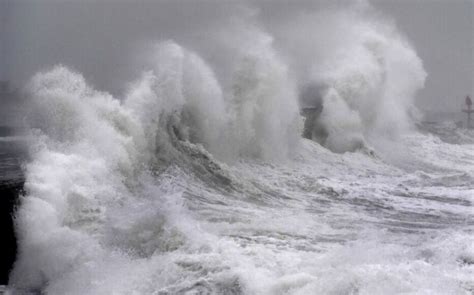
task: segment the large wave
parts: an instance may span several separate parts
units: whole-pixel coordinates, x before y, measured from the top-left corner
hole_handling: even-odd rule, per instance
[[[307,88],[312,86],[312,95],[307,93],[303,98],[303,105],[307,107],[322,105],[322,112],[316,123],[325,128],[328,136],[319,141],[333,151],[342,152],[356,149],[368,140],[382,137],[394,139],[401,133],[407,132],[418,118],[418,113],[414,104],[417,91],[423,88],[426,75],[421,60],[408,40],[400,33],[392,22],[383,19],[371,8],[359,3],[354,9],[342,10],[327,10],[314,13],[305,13],[283,24],[279,34],[284,43],[287,51],[293,60],[301,84]]]
[[[72,264],[80,265],[107,258],[112,254],[106,248],[127,244],[131,239],[117,241],[117,236],[126,236],[122,229],[116,229],[122,221],[111,223],[111,219],[126,206],[136,207],[144,179],[172,164],[179,164],[183,169],[199,162],[199,173],[215,174],[222,170],[212,157],[232,159],[238,156],[280,160],[289,156],[290,145],[296,144],[290,139],[298,138],[296,126],[298,112],[295,88],[287,89],[288,79],[285,65],[280,62],[268,39],[265,35],[253,48],[240,48],[235,69],[235,80],[227,93],[222,90],[211,68],[196,54],[170,41],[159,43],[150,62],[151,66],[138,81],[132,83],[125,98],[121,101],[107,93],[93,90],[81,75],[63,66],[58,66],[34,76],[27,88],[31,101],[27,121],[32,128],[32,162],[27,165],[25,189],[27,193],[17,213],[17,225],[20,244],[19,257],[12,275],[13,286],[40,289],[47,284],[51,290],[56,290],[55,280],[70,269]],[[150,252],[138,245],[133,252]],[[168,238],[160,237],[158,244],[167,243]],[[160,221],[153,220],[150,226],[159,226]],[[164,218],[155,212],[150,218]],[[171,247],[154,244],[145,247]]]
[[[404,179],[405,174],[372,156],[361,153],[339,155],[301,137],[303,119],[298,108],[320,103],[322,109],[312,126],[325,129],[326,136],[313,138],[332,151],[341,152],[359,149],[380,139],[397,140],[396,135],[408,129],[413,117],[413,101],[426,76],[417,54],[394,25],[370,16],[370,9],[331,10],[305,15],[286,27],[286,32],[274,27],[275,37],[255,21],[234,19],[217,31],[216,47],[225,50],[228,78],[217,76],[218,70],[194,51],[169,40],[155,43],[145,69],[120,98],[93,88],[81,74],[62,65],[37,73],[26,87],[30,104],[25,119],[31,130],[31,161],[25,165],[25,193],[15,215],[20,251],[9,282],[17,290],[36,291],[52,294],[211,293],[254,294],[379,291],[387,291],[377,281],[387,279],[392,269],[401,275],[390,286],[409,292],[431,287],[425,277],[409,280],[414,272],[423,271],[440,279],[444,291],[461,289],[443,270],[446,265],[463,274],[444,252],[438,255],[443,262],[433,268],[417,258],[420,253],[410,248],[399,266],[399,247],[384,243],[382,254],[376,251],[381,243],[374,239],[364,244],[359,222],[374,223],[372,205],[382,210],[381,227],[391,231],[394,215],[385,209],[390,205],[384,195],[394,194],[402,220],[411,214],[402,201],[406,199],[402,189],[411,179]],[[345,271],[330,265],[350,257],[343,245],[357,238],[352,230],[362,237],[354,248],[376,261],[391,260],[388,271],[358,260],[343,261]],[[348,206],[352,200],[364,218],[352,218]],[[459,188],[453,202],[461,202],[467,192]],[[317,255],[334,246],[336,250],[325,258]],[[373,185],[374,172],[380,173],[381,184]],[[345,282],[332,279],[340,272],[344,272]],[[361,197],[365,192],[373,192],[374,199]],[[442,220],[463,223],[449,216]],[[459,240],[468,240],[460,229]],[[311,89],[303,100],[303,89]],[[391,187],[392,178],[401,184]],[[319,213],[334,220],[328,223]],[[436,210],[436,203],[426,210]]]

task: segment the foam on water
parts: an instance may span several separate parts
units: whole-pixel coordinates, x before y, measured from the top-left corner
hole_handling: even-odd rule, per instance
[[[422,86],[425,74],[416,53],[392,26],[366,17],[363,11],[323,12],[325,28],[341,37],[313,51],[316,62],[311,64],[309,80],[297,81],[297,70],[286,63],[271,35],[253,22],[235,21],[227,28],[231,83],[224,83],[218,79],[211,65],[194,52],[171,41],[157,42],[150,59],[148,67],[121,98],[93,89],[80,74],[63,66],[56,66],[33,77],[27,87],[30,99],[27,120],[31,130],[31,160],[25,166],[25,194],[16,213],[19,253],[10,281],[11,290],[53,294],[469,294],[474,288],[473,212],[474,150],[471,146],[446,143],[434,136],[407,130],[414,93]],[[326,84],[321,120],[329,132],[325,145],[338,153],[334,153],[314,141],[302,139],[298,111],[297,85],[314,82]],[[368,140],[374,151],[363,147]],[[355,148],[358,152],[342,153]]]

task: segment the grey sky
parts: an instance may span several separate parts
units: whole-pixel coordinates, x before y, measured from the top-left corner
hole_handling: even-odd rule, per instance
[[[428,75],[424,90],[420,93],[419,102],[422,107],[429,110],[442,111],[455,111],[459,110],[466,94],[474,94],[474,0],[446,0],[442,1],[414,0],[410,1],[402,0],[400,1],[375,1],[374,4],[388,14],[394,17],[400,30],[411,40],[423,62]]]
[[[135,78],[138,70],[135,65],[139,46],[147,41],[172,38],[186,46],[194,47],[208,60],[218,55],[206,42],[206,27],[218,25],[220,19],[226,19],[242,7],[237,2],[227,1],[83,1],[76,0],[53,1],[0,0],[0,55],[0,79],[13,81],[18,87],[37,71],[57,63],[62,63],[83,73],[92,84],[102,90],[120,93],[127,82]],[[385,14],[394,18],[399,28],[413,43],[429,75],[424,89],[419,95],[419,105],[423,110],[440,111],[458,111],[464,95],[469,93],[474,94],[474,0],[446,0],[440,1],[418,0],[379,0],[370,2]],[[280,0],[276,1],[251,1],[250,6],[259,6],[262,24],[269,26],[295,11],[303,9],[317,9],[321,2]],[[338,5],[343,5],[347,1],[337,1]]]

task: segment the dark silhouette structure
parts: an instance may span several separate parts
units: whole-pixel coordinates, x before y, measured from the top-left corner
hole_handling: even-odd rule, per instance
[[[467,125],[466,125],[468,129],[473,128],[472,124],[471,123],[471,114],[474,113],[474,111],[472,108],[472,101],[470,97],[471,96],[466,96],[465,100],[466,108],[466,109],[461,110],[467,114]]]

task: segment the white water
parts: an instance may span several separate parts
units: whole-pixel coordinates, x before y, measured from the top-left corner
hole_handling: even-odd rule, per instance
[[[27,87],[31,100],[27,118],[31,131],[31,161],[26,166],[26,193],[17,212],[19,256],[11,276],[10,289],[56,294],[469,294],[474,288],[473,212],[474,146],[469,144],[446,143],[434,135],[420,133],[410,126],[413,100],[426,75],[415,52],[393,26],[367,16],[368,11],[323,12],[324,25],[321,29],[343,37],[336,40],[307,39],[293,43],[308,46],[312,59],[309,70],[296,65],[301,55],[284,58],[272,36],[256,25],[237,21],[227,28],[231,83],[220,82],[212,67],[197,54],[171,41],[158,42],[146,70],[121,99],[93,89],[80,74],[61,65],[36,74]],[[300,137],[302,119],[298,114],[298,86],[315,82],[325,88],[321,123],[329,131],[324,146]],[[310,80],[301,79],[300,71],[311,71]]]

